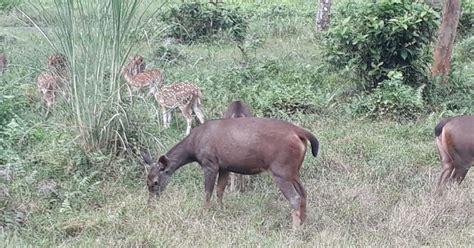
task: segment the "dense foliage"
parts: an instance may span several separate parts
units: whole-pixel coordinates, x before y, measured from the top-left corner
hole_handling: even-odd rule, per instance
[[[346,67],[355,72],[358,78],[364,81],[364,85],[369,88],[376,88],[378,84],[387,79],[390,71],[397,70],[403,74],[405,82],[415,86],[427,80],[422,80],[425,74],[423,69],[429,61],[423,54],[423,50],[433,40],[437,25],[438,14],[430,7],[419,1],[403,0],[391,0],[387,1],[376,1],[360,4],[350,4],[341,7],[340,12],[335,17],[325,39],[326,59],[332,64],[342,68]]]
[[[216,35],[221,32],[229,32],[235,41],[242,42],[245,38],[247,26],[247,16],[238,8],[227,7],[219,5],[215,5],[208,3],[203,3],[195,2],[193,3],[185,3],[171,8],[162,15],[162,21],[170,26],[167,31],[168,36],[178,39],[183,42],[190,42],[205,38],[209,38]]]

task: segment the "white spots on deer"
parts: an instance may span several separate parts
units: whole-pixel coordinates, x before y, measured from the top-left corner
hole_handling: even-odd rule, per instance
[[[163,83],[164,79],[163,75],[159,69],[146,69],[146,64],[142,56],[138,55],[133,55],[135,56],[130,57],[128,64],[124,67],[122,72],[125,79],[129,86],[129,93],[131,98],[132,94],[137,92],[139,93],[143,91],[144,89],[149,88],[149,92],[152,93]]]
[[[69,80],[68,72],[67,61],[64,55],[60,54],[48,56],[48,66],[47,70],[40,73],[37,77],[36,81],[39,93],[46,106],[47,110],[48,115],[50,111],[55,102],[58,93],[63,86],[65,81]]]
[[[163,120],[165,128],[169,128],[171,121],[171,113],[174,109],[179,108],[186,120],[187,124],[186,135],[190,134],[193,118],[192,113],[195,113],[200,123],[204,123],[205,119],[204,115],[201,109],[201,101],[202,95],[201,91],[195,84],[188,82],[180,82],[169,85],[161,86],[158,91],[153,94],[155,98],[161,107],[162,110]]]

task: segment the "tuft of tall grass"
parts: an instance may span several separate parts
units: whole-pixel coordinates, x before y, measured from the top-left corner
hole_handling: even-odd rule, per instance
[[[55,52],[62,53],[67,57],[70,74],[69,81],[65,89],[65,98],[57,113],[68,123],[77,130],[79,140],[85,150],[105,149],[109,150],[126,141],[132,121],[127,113],[128,99],[121,98],[121,91],[125,84],[121,78],[121,68],[137,43],[133,42],[134,30],[138,30],[145,16],[145,11],[149,14],[147,3],[143,0],[132,0],[128,1],[114,0],[85,0],[81,1],[67,0],[54,0],[51,6],[45,6],[41,2],[31,3],[29,11],[43,13],[42,23],[46,23],[46,27],[38,25],[32,18],[30,20],[51,46]],[[46,8],[51,8],[47,12]]]

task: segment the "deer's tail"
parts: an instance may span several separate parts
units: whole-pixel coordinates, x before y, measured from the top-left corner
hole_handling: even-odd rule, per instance
[[[319,149],[319,142],[315,136],[310,132],[308,130],[302,129],[303,130],[302,135],[306,140],[309,140],[311,147],[312,154],[315,158],[317,156]]]
[[[447,118],[442,120],[435,126],[434,131],[435,137],[439,137],[441,134],[444,127],[452,118]]]

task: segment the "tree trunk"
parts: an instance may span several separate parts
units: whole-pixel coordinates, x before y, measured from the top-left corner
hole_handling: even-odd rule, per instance
[[[319,0],[318,8],[316,16],[316,32],[321,32],[325,31],[329,28],[330,18],[330,10],[332,2],[332,0]]]
[[[438,40],[437,40],[433,55],[433,64],[431,70],[433,76],[444,76],[448,75],[450,67],[452,51],[455,39],[458,24],[460,16],[461,10],[460,0],[446,0],[443,9],[441,26],[440,26],[438,34]]]

